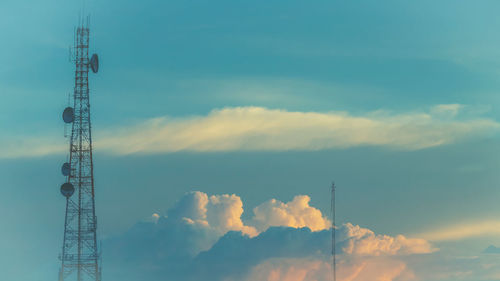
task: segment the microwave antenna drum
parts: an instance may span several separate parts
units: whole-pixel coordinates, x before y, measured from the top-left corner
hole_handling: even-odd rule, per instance
[[[62,195],[68,198],[72,196],[75,190],[75,189],[72,183],[67,182],[63,184],[62,183],[60,190]]]
[[[61,168],[61,171],[64,176],[68,176],[70,175],[71,167],[69,163],[67,162],[63,164]]]
[[[66,107],[63,113],[62,117],[64,122],[67,123],[72,123],[74,120],[74,111],[72,107]]]
[[[99,59],[97,54],[93,54],[90,60],[90,67],[93,73],[97,73],[99,69]]]

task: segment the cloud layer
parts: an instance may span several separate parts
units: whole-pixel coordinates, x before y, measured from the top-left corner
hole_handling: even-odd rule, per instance
[[[117,137],[110,134],[98,143],[99,147],[111,149],[120,154],[186,151],[224,151],[247,150],[271,150],[275,151],[292,150],[314,150],[360,146],[388,146],[403,149],[419,149],[451,143],[464,138],[498,129],[500,125],[494,121],[485,119],[461,120],[455,118],[461,107],[454,105],[440,105],[427,112],[400,114],[392,114],[380,111],[357,116],[344,112],[330,112],[326,113],[310,112],[295,112],[257,107],[239,107],[214,110],[206,116],[197,116],[186,119],[156,118],[134,127],[123,130]]]
[[[452,143],[467,138],[476,137],[497,130],[500,126],[495,120],[473,117],[459,118],[464,106],[452,104],[432,107],[429,111],[398,114],[383,111],[379,111],[358,115],[354,115],[347,112],[301,112],[259,107],[231,107],[214,110],[205,116],[194,116],[186,118],[159,117],[131,126],[97,131],[95,146],[96,150],[122,154],[145,153],[165,153],[183,151],[208,152],[219,151],[275,151],[298,150],[315,150],[361,146],[384,146],[408,150],[420,149]],[[4,145],[5,149],[0,151],[0,158],[45,155],[65,151],[66,147],[55,145],[59,142],[38,138],[22,142],[12,141]]]

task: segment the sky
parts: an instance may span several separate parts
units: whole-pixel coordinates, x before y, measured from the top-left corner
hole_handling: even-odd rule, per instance
[[[500,281],[500,175],[500,133],[500,49],[498,1],[488,0],[398,1],[394,0],[362,1],[201,1],[114,1],[2,0],[0,10],[0,164],[0,279],[47,281],[57,278],[64,223],[64,199],[58,191],[64,180],[59,168],[67,157],[68,145],[61,116],[74,85],[74,67],[69,61],[69,50],[81,10],[91,15],[91,51],[100,54],[100,73],[90,75],[98,231],[102,247],[103,280],[116,279],[127,281],[151,280],[268,281],[331,281],[330,244],[330,186],[333,180],[337,186],[338,280],[347,281],[456,281]]]

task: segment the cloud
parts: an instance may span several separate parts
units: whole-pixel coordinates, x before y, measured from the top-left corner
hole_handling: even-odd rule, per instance
[[[412,268],[420,280],[461,281],[475,281],[480,280],[485,281],[500,280],[500,255],[483,254],[468,256],[457,256],[455,248],[452,252],[441,252],[430,255],[416,257],[416,259],[409,259],[407,263],[411,264]]]
[[[331,222],[322,214],[320,210],[309,205],[310,197],[306,195],[299,195],[294,197],[290,202],[284,203],[276,199],[272,199],[259,205],[253,209],[253,216],[246,226],[241,219],[243,212],[243,204],[241,198],[234,194],[230,195],[226,194],[209,196],[202,192],[197,191],[188,193],[182,197],[172,209],[168,211],[167,219],[181,221],[185,223],[209,228],[215,231],[221,236],[230,231],[239,231],[252,237],[272,226],[278,226],[298,228],[306,227],[314,231],[325,230],[331,228]]]
[[[96,150],[122,155],[127,154],[168,153],[182,151],[203,152],[226,151],[275,151],[335,149],[360,146],[382,146],[408,150],[413,150],[448,144],[468,138],[481,136],[497,130],[500,126],[495,120],[470,117],[463,119],[457,118],[464,106],[452,104],[435,106],[427,112],[415,112],[396,114],[384,111],[378,111],[357,115],[342,111],[322,112],[302,112],[260,107],[230,107],[214,110],[205,116],[195,116],[184,118],[157,117],[132,126],[97,131],[94,146]],[[39,138],[25,142],[10,142],[0,153],[1,158],[45,155],[65,151],[65,145],[57,145],[57,141]]]
[[[241,218],[244,211],[241,198],[234,194],[211,195],[201,192],[191,192],[186,194],[171,208],[163,214],[154,214],[145,222],[138,223],[127,232],[104,241],[105,269],[103,278],[130,281],[148,280],[153,281],[164,280],[166,276],[179,281],[193,281],[203,279],[213,281],[254,281],[258,280],[287,281],[331,281],[331,229],[319,227],[316,222],[328,221],[319,210],[310,205],[310,197],[303,195],[296,196],[289,203],[273,199],[258,205],[246,221]],[[339,281],[395,281],[428,280],[457,281],[496,280],[500,277],[499,255],[478,253],[471,257],[458,257],[454,254],[439,251],[427,240],[399,235],[393,236],[378,234],[371,230],[351,223],[337,226],[337,276]],[[470,224],[480,229],[480,224]]]
[[[218,196],[214,195],[209,197],[209,202],[206,207],[207,216],[207,223],[212,227],[216,228],[221,235],[230,231],[239,231],[252,237],[257,235],[257,230],[253,227],[244,225],[241,219],[241,215],[243,214],[243,204],[239,196],[223,194]]]
[[[333,274],[331,261],[314,258],[278,258],[267,260],[253,268],[244,280],[247,281],[260,281],[264,280],[271,281],[333,281]],[[405,262],[391,258],[368,258],[344,260],[337,264],[337,281],[389,281],[396,280],[400,281],[411,280],[417,280],[414,272],[408,266]]]
[[[244,225],[241,219],[243,212],[243,204],[240,197],[233,194],[231,195],[226,194],[209,196],[205,193],[197,191],[185,194],[167,214],[163,221],[173,221],[176,223],[191,225],[201,228],[205,228],[217,234],[217,236],[221,236],[230,231],[240,231],[244,234],[251,236],[257,235],[257,230],[253,227]]]
[[[246,281],[305,281],[328,280],[332,279],[331,267],[329,263],[321,260],[311,259],[270,259],[254,267],[251,271],[248,277],[245,278]]]
[[[313,280],[330,281],[330,252],[331,232],[326,230],[314,232],[307,228],[272,227],[255,238],[249,238],[237,233],[231,232],[220,238],[209,251],[202,252],[195,258],[194,267],[204,272],[214,269],[215,275],[210,275],[216,280],[256,280],[273,280]],[[412,255],[433,252],[430,248],[423,252],[419,247],[405,251],[386,251],[384,245],[380,250],[374,249],[379,243],[370,239],[373,247],[370,253],[361,253],[343,251],[345,243],[351,240],[353,244],[365,244],[367,238],[354,235],[347,237],[343,236],[352,231],[342,229],[351,227],[345,224],[341,229],[341,240],[338,245],[341,250],[338,254],[338,260],[339,280],[369,281],[378,280],[413,280],[414,275],[404,258]],[[376,235],[376,237],[388,237],[384,235]],[[379,254],[384,251],[384,255]]]
[[[160,263],[172,260],[176,262],[192,258],[202,251],[208,250],[221,236],[230,231],[239,231],[245,235],[253,236],[257,235],[256,228],[245,226],[241,220],[241,216],[243,212],[243,205],[241,199],[235,195],[216,195],[210,196],[201,192],[191,192],[186,194],[164,215],[154,214],[145,222],[138,223],[122,236],[112,238],[107,241],[107,246],[119,261],[133,261],[139,263],[149,263],[153,261]]]
[[[343,243],[342,249],[344,253],[350,254],[375,256],[386,255],[400,255],[419,254],[432,253],[438,249],[433,248],[429,242],[423,239],[412,238],[408,238],[402,235],[398,235],[394,237],[386,235],[377,235],[371,230],[349,223],[346,223],[340,230],[340,239]]]
[[[314,231],[318,231],[328,229],[331,227],[331,222],[322,215],[321,211],[309,205],[310,197],[306,195],[300,195],[294,197],[292,201],[284,203],[275,199],[272,199],[258,206],[253,209],[254,216],[252,223],[256,225],[258,229],[265,230],[272,226],[285,226],[298,228],[307,227]]]
[[[452,241],[465,239],[477,237],[483,237],[496,235],[500,235],[500,221],[496,220],[488,220],[486,221],[472,221],[454,225],[445,226],[445,227],[427,232],[417,234],[417,236],[422,237],[428,240],[433,241]]]
[[[339,265],[339,281],[366,281],[370,280],[383,281],[389,281],[396,280],[400,281],[411,280],[417,280],[415,274],[404,261],[392,258],[383,258],[372,258],[354,259]]]
[[[297,259],[270,259],[254,267],[245,281],[260,281],[264,280],[271,281],[333,281],[333,275],[331,263],[324,260],[309,258],[301,258]],[[405,262],[394,259],[386,258],[366,258],[347,261],[341,261],[337,266],[337,280],[342,281],[389,281],[396,280],[400,281],[409,280],[417,280],[414,272],[409,268]]]
[[[431,108],[431,114],[438,116],[443,116],[454,117],[458,115],[460,111],[464,108],[464,106],[460,104],[440,104],[442,105],[437,105]]]
[[[486,248],[483,252],[483,253],[488,254],[500,254],[500,248],[496,247],[492,245],[490,245],[490,246]]]
[[[315,150],[361,146],[387,146],[402,149],[419,149],[451,143],[467,137],[474,136],[498,129],[500,125],[493,120],[479,119],[463,121],[440,117],[444,106],[440,106],[439,113],[428,112],[401,114],[392,114],[380,111],[357,116],[344,112],[295,112],[257,107],[239,107],[214,110],[206,116],[198,116],[185,119],[155,118],[135,127],[126,129],[114,136],[115,133],[104,136],[95,146],[111,150],[118,154],[171,152],[182,151],[247,151],[260,150],[267,151],[304,150]]]
[[[57,154],[61,154],[65,152],[65,150],[69,148],[69,144],[67,145],[62,145],[61,142],[53,138],[45,137],[32,138],[24,136],[18,138],[14,140],[0,140],[0,144],[2,148],[0,148],[0,159],[5,158],[12,158],[35,157]]]
[[[328,221],[319,210],[309,205],[310,200],[308,196],[300,195],[285,203],[274,199],[257,206],[252,217],[245,221],[241,219],[244,210],[241,198],[236,195],[209,195],[198,191],[185,194],[165,215],[155,214],[145,222],[139,223],[124,234],[104,241],[104,251],[106,255],[106,278],[128,281],[145,280],[158,281],[167,276],[180,281],[207,279],[213,281],[252,280],[313,281],[330,281],[331,235]],[[342,280],[362,281],[383,280],[405,280],[403,276],[413,276],[411,270],[403,258],[411,255],[434,252],[433,247],[426,241],[419,239],[410,239],[401,235],[394,237],[376,234],[371,230],[348,223],[337,227],[339,269],[342,269]],[[369,279],[374,276],[380,279]]]

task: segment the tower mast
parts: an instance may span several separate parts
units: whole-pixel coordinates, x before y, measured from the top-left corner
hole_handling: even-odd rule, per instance
[[[101,272],[99,262],[99,254],[97,244],[97,219],[95,211],[95,193],[94,184],[90,108],[88,75],[90,70],[96,74],[99,67],[98,57],[95,53],[89,60],[89,39],[90,35],[89,18],[81,21],[75,32],[75,39],[72,58],[75,65],[75,77],[73,97],[73,107],[67,107],[62,114],[64,122],[71,125],[71,132],[69,150],[69,162],[63,164],[61,171],[66,178],[66,182],[61,187],[61,193],[66,197],[66,207],[64,233],[59,281],[71,280],[84,281],[90,280],[95,281],[101,281]]]
[[[336,220],[335,189],[336,191],[335,183],[332,183],[331,190],[331,207],[332,227],[331,225],[332,230],[331,245],[332,263],[332,267],[333,281],[336,281]]]

